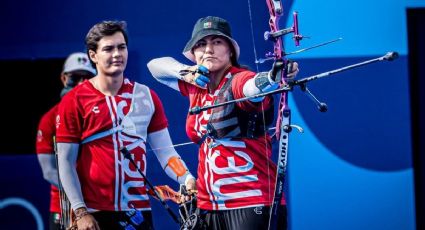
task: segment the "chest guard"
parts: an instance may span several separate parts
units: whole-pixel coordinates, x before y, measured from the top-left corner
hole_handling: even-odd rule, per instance
[[[214,108],[207,125],[208,136],[216,139],[227,138],[255,138],[264,134],[265,128],[273,122],[273,106],[264,111],[264,120],[262,112],[248,112],[241,109],[234,103],[215,108]],[[226,102],[234,99],[232,91],[232,79],[238,76],[237,73],[227,81],[220,90],[214,104]]]

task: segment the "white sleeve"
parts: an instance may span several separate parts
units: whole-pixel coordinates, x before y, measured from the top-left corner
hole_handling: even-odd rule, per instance
[[[152,60],[148,62],[147,66],[153,77],[161,83],[170,87],[178,91],[179,91],[178,82],[179,79],[182,79],[182,76],[178,73],[183,69],[190,67],[183,64],[171,57],[163,57],[161,58],[157,58]]]
[[[71,209],[75,210],[81,207],[86,207],[84,201],[81,190],[81,186],[79,180],[76,170],[76,163],[78,155],[79,144],[73,143],[57,143],[59,176],[62,186],[71,204]]]
[[[188,170],[186,165],[182,159],[181,162],[187,171],[183,176],[179,177],[176,174],[170,167],[167,167],[170,158],[175,157],[181,158],[174,148],[167,128],[148,134],[148,142],[150,146],[153,150],[162,167],[165,171],[168,176],[180,184],[186,184],[186,181],[191,178],[194,178]]]
[[[58,172],[57,168],[56,159],[54,153],[40,153],[42,154],[37,154],[37,157],[43,174],[43,178],[49,182],[51,184],[57,187],[58,187]]]

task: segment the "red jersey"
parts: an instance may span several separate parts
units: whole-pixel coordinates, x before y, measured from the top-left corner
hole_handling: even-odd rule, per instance
[[[43,115],[39,123],[38,127],[36,143],[36,154],[54,154],[55,152],[54,140],[56,131],[55,124],[55,120],[58,108],[58,105],[53,106],[48,112]],[[50,212],[55,212],[59,213],[61,211],[60,206],[59,195],[59,191],[57,187],[51,184],[50,201]]]
[[[119,152],[120,148],[125,147],[132,153],[134,161],[142,171],[146,173],[146,149],[145,142],[148,133],[158,131],[167,127],[168,125],[162,105],[156,93],[145,86],[124,79],[123,83],[116,96],[106,96],[99,91],[87,80],[66,94],[59,105],[58,116],[56,120],[57,136],[57,142],[78,143],[96,134],[106,131],[124,127],[122,131],[112,133],[84,144],[80,144],[80,150],[77,162],[77,170],[85,203],[90,209],[116,211],[129,210],[133,207],[144,210],[151,210],[143,178],[134,166]]]
[[[198,197],[198,207],[205,210],[222,210],[242,208],[256,206],[270,206],[273,200],[276,166],[271,159],[271,141],[270,136],[266,134],[255,139],[242,138],[222,139],[214,140],[208,137],[204,141],[201,145],[199,151],[198,180],[197,179]],[[256,74],[254,72],[232,67],[229,72],[222,80],[216,90],[211,95],[206,88],[205,90],[179,80],[179,89],[182,94],[189,97],[190,107],[212,105],[218,94],[221,88],[230,78],[234,77],[231,83],[232,92],[235,99],[244,97],[243,90],[243,85]],[[207,126],[208,121],[211,115],[212,110],[208,110],[201,113],[187,116],[186,127],[187,134],[192,141],[196,143],[200,141],[202,136],[206,134]],[[242,102],[237,104],[241,109],[248,112],[265,110],[272,106],[272,100],[267,96],[262,103],[253,103],[248,101]],[[237,77],[233,76],[237,73]]]

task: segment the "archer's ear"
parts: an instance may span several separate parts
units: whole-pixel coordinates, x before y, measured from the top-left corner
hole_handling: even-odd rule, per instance
[[[90,60],[96,64],[97,64],[97,59],[96,52],[92,50],[89,50],[89,56]]]
[[[61,73],[60,79],[63,85],[66,86],[67,76],[66,77],[65,73]]]

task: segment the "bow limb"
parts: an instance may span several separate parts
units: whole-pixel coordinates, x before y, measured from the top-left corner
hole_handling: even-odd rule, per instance
[[[279,27],[278,22],[279,24],[280,17],[283,12],[282,2],[279,0],[266,0],[269,11],[270,16],[269,23],[270,29],[270,33],[274,33],[278,31],[279,31]],[[274,40],[274,52],[273,54],[275,58],[275,60],[282,59],[283,54],[284,52],[284,48],[283,43],[281,38],[280,37]]]

